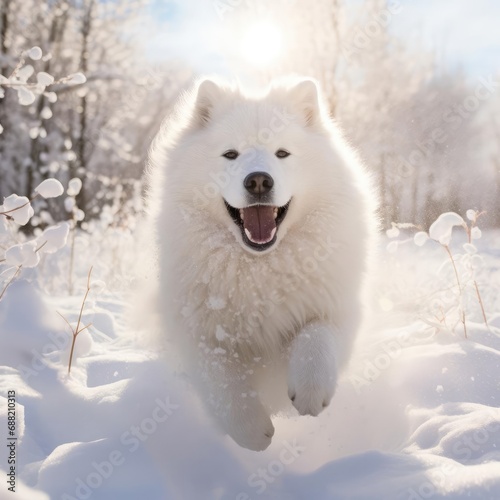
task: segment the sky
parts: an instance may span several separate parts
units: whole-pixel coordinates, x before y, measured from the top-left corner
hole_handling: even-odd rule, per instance
[[[440,62],[454,69],[461,68],[472,78],[494,74],[500,70],[500,2],[495,0],[388,0],[389,4],[396,3],[402,6],[390,22],[390,29],[397,36],[417,46],[436,52]],[[171,57],[182,60],[192,66],[197,73],[224,73],[228,71],[225,59],[221,52],[228,48],[243,47],[246,43],[237,37],[251,36],[241,32],[224,38],[224,32],[227,27],[229,17],[224,18],[226,10],[235,11],[239,5],[257,0],[154,0],[151,12],[159,34],[152,39],[150,55],[153,59],[165,60]],[[361,0],[344,0],[344,4],[359,4]],[[289,0],[291,5],[304,0]]]
[[[402,38],[406,38],[416,42],[420,41],[426,49],[436,49],[445,62],[452,67],[462,67],[471,77],[486,76],[500,71],[500,2],[493,0],[401,0],[402,10],[399,20],[394,23],[394,33]]]

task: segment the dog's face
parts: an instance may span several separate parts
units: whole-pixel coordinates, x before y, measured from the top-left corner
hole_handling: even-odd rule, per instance
[[[304,193],[308,191],[308,179],[319,172],[303,173],[314,160],[314,136],[318,136],[319,108],[316,84],[308,79],[290,88],[271,89],[266,96],[259,98],[244,97],[237,90],[221,88],[209,79],[199,85],[193,117],[194,129],[190,137],[198,161],[197,199],[203,203],[203,209],[234,234],[237,242],[250,253],[260,254],[272,251],[285,235],[293,220]]]
[[[261,252],[273,247],[278,239],[278,230],[281,224],[285,220],[293,195],[293,189],[290,181],[285,174],[282,163],[291,153],[283,147],[278,148],[274,154],[265,148],[249,147],[240,154],[236,149],[230,149],[224,152],[223,157],[230,161],[234,161],[234,166],[225,169],[226,174],[230,174],[229,181],[220,191],[229,216],[237,229],[237,239],[247,250]],[[229,225],[231,230],[235,232],[234,227]]]

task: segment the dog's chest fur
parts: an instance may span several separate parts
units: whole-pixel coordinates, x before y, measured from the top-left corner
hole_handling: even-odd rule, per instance
[[[234,236],[226,232],[207,234],[207,238],[197,238],[199,244],[190,248],[172,269],[172,298],[177,312],[190,333],[209,349],[219,349],[236,353],[250,359],[283,351],[287,344],[308,321],[331,318],[338,297],[335,288],[335,267],[332,263],[336,256],[335,245],[327,244],[324,240],[314,241],[309,239],[301,244],[287,245],[287,241],[282,241],[278,249],[267,255],[257,256],[250,255],[234,243]]]

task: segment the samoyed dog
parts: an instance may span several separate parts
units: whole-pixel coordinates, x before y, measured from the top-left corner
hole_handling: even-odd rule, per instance
[[[362,314],[362,291],[371,237],[374,230],[373,203],[369,180],[355,156],[328,115],[317,84],[310,79],[288,78],[276,81],[260,93],[247,93],[239,87],[207,78],[182,97],[171,117],[165,122],[152,147],[149,174],[151,212],[157,238],[160,287],[159,299],[164,331],[211,414],[236,443],[251,450],[264,450],[271,442],[274,431],[271,415],[286,411],[315,416],[330,404],[340,372],[346,366]]]

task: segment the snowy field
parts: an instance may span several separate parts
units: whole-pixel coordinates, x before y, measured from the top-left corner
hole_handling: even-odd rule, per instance
[[[124,500],[209,499],[325,499],[414,500],[438,498],[500,500],[500,233],[487,232],[471,246],[456,229],[451,247],[464,290],[458,303],[454,272],[446,254],[436,241],[427,241],[421,248],[413,243],[413,236],[394,229],[382,237],[372,295],[373,310],[369,315],[349,371],[344,374],[330,407],[317,418],[292,414],[274,417],[276,432],[270,448],[259,453],[243,449],[214,429],[182,374],[172,372],[156,349],[148,347],[147,332],[132,328],[126,317],[128,291],[135,286],[128,272],[136,251],[132,234],[108,228],[99,235],[76,237],[75,294],[68,296],[68,244],[52,254],[45,254],[36,268],[23,270],[7,289],[0,303],[0,427],[3,438],[1,497],[23,500],[60,499]],[[8,408],[15,408],[16,495],[9,492],[6,439]],[[90,291],[82,317],[82,325],[92,324],[77,337],[71,376],[67,375],[71,333],[63,317],[74,327],[80,313],[89,267],[93,265]],[[484,322],[467,266],[472,261],[489,327]],[[3,262],[3,270],[1,291],[13,270]],[[460,319],[462,311],[466,316],[467,339]],[[15,403],[8,404],[9,391],[15,391]]]
[[[0,500],[258,500],[500,500],[500,69],[499,2],[456,0],[452,2],[383,0],[165,0],[0,0],[0,449]],[[273,417],[275,432],[271,446],[261,453],[245,450],[215,428],[178,365],[176,353],[168,344],[151,341],[162,330],[152,310],[150,247],[143,237],[144,173],[152,140],[180,94],[197,79],[209,75],[240,81],[251,89],[266,86],[276,77],[293,73],[318,80],[331,113],[365,163],[376,184],[382,227],[364,321],[350,366],[342,376],[330,406],[318,417],[299,417],[294,408]],[[273,133],[273,120],[257,134],[259,141]]]

